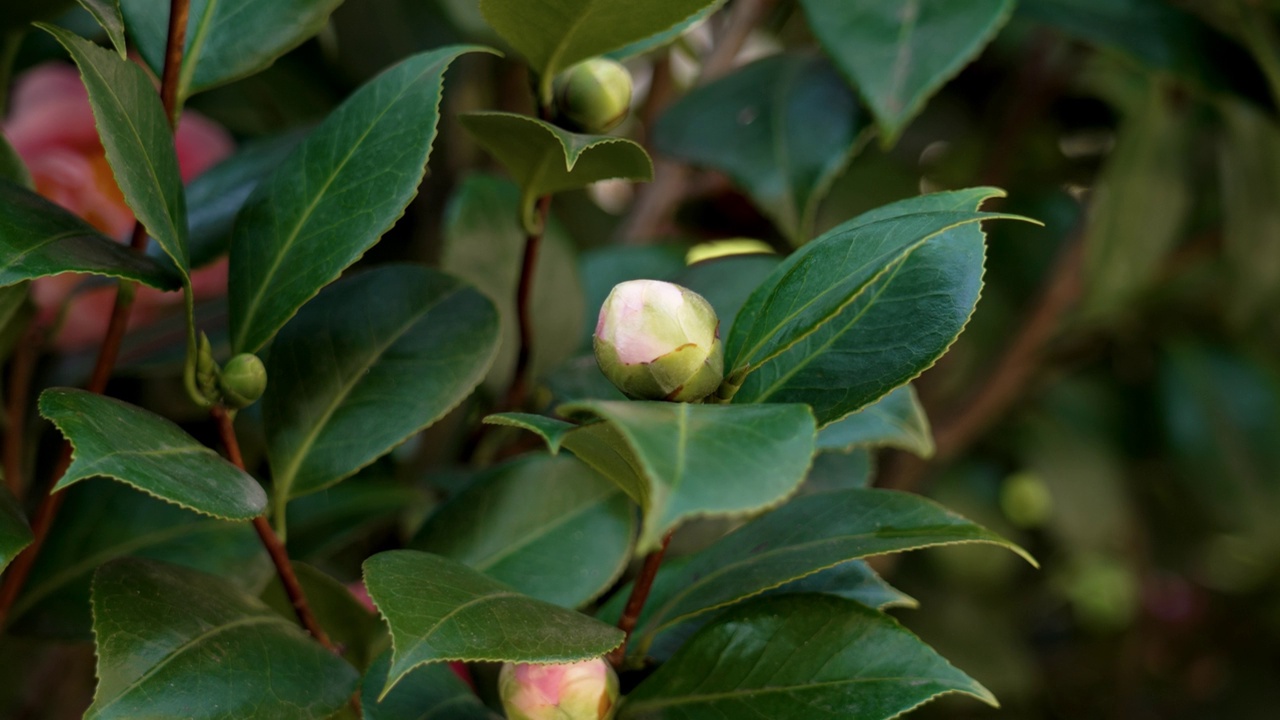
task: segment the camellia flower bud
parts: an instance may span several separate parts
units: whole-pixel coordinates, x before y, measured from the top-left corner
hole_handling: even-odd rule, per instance
[[[258,400],[266,389],[267,375],[263,363],[256,355],[249,353],[242,353],[231,358],[221,371],[219,381],[224,403],[230,408],[237,409],[249,406]]]
[[[611,667],[603,659],[597,658],[588,661],[564,665],[504,664],[499,676],[499,692],[508,720],[605,720],[619,697],[618,679]]]
[[[712,306],[700,295],[673,283],[651,280],[637,280],[621,283],[614,287],[601,309],[594,339],[595,356],[605,376],[631,398],[688,402],[698,401],[714,392],[723,380],[723,349],[718,334],[718,319]]]
[[[618,62],[603,58],[594,58],[575,65],[557,77],[553,86],[559,117],[574,129],[589,133],[603,133],[617,126],[626,116],[629,110],[632,94],[632,78],[627,69]]]

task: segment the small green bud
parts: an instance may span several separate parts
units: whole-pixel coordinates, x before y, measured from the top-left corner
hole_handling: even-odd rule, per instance
[[[212,347],[207,335],[201,332],[197,352],[195,374],[196,387],[206,405],[215,403],[220,393],[218,386],[218,367],[213,355]]]
[[[598,364],[606,377],[628,396],[638,399],[695,402],[715,392],[723,378],[723,349],[718,334],[718,320],[714,309],[702,296],[678,285],[654,280],[637,280],[618,284],[611,292],[601,309],[593,343]]]
[[[238,409],[246,407],[257,401],[265,391],[267,383],[267,374],[263,363],[255,354],[243,353],[232,358],[221,371],[219,383],[223,401],[229,408]]]
[[[632,78],[627,69],[618,62],[603,58],[594,58],[577,64],[558,76],[553,83],[553,87],[559,119],[571,129],[592,134],[606,132],[620,124],[629,111],[632,94]]]
[[[613,669],[603,660],[598,658],[582,662],[561,665],[547,664],[505,664],[500,671],[498,685],[503,707],[509,720],[603,720],[609,717],[619,695],[618,681]]]

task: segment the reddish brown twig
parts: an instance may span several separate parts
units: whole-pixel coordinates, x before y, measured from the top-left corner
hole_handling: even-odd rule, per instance
[[[623,630],[625,635],[622,644],[608,655],[609,662],[616,668],[620,668],[625,660],[627,646],[646,602],[672,536],[669,532],[663,539],[660,548],[646,556],[639,574],[634,581],[632,590],[618,623],[619,629]]]
[[[272,560],[282,584],[301,625],[325,647],[336,654],[341,654],[318,622],[311,610],[304,591],[295,573],[286,549],[264,515],[253,519],[253,525]],[[219,435],[229,460],[241,470],[246,469],[230,415],[224,407],[216,404],[210,412],[218,427]]]
[[[551,195],[539,197],[536,211],[537,215],[538,231],[527,236],[523,256],[516,299],[519,334],[519,342],[514,376],[504,404],[505,409],[520,410],[526,402],[531,382],[529,377],[532,360],[534,337],[533,314],[533,288],[540,248],[548,221]]]
[[[45,328],[38,322],[33,322],[24,333],[13,356],[10,371],[6,412],[6,426],[3,447],[3,464],[7,486],[16,499],[20,500],[25,496],[26,486],[24,464],[26,417],[29,397],[35,369],[44,342]]]
[[[167,34],[166,53],[163,67],[160,92],[162,103],[172,127],[176,129],[181,111],[180,100],[180,81],[189,13],[189,0],[171,0]]]

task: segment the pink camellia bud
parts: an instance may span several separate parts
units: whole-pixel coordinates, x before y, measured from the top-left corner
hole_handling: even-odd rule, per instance
[[[619,389],[632,398],[686,402],[698,401],[715,391],[723,379],[723,348],[718,336],[718,319],[712,306],[699,294],[675,284],[653,280],[634,280],[616,285],[601,308],[594,338],[595,355],[602,371]]]
[[[515,664],[504,664],[499,676],[499,692],[508,720],[603,720],[609,717],[619,693],[617,677],[611,667],[603,659],[597,658],[588,661],[565,665]]]

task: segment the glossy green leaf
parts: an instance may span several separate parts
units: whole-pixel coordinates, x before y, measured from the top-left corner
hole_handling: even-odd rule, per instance
[[[376,554],[365,562],[365,583],[371,596],[390,627],[393,641],[393,654],[387,682],[376,697],[380,700],[416,666],[449,660],[563,663],[588,659],[608,653],[624,639],[620,630],[573,611],[523,596],[508,587],[453,560],[409,549]]]
[[[856,98],[832,66],[820,56],[791,54],[767,57],[686,95],[665,112],[654,130],[654,145],[660,152],[724,172],[743,188],[793,245],[802,245],[811,235],[817,205],[836,176],[843,170],[870,125],[870,119],[860,108]]]
[[[323,720],[344,706],[360,679],[354,669],[307,636],[298,626],[255,599],[229,587],[224,580],[189,569],[140,559],[121,559],[104,566],[96,574],[93,587],[94,628],[99,680],[94,702],[85,715],[86,720],[135,720],[146,717],[178,717],[196,720]]]
[[[834,0],[801,0],[811,27],[824,48],[873,109],[887,146],[893,143],[913,117],[918,114],[929,97],[981,52],[1010,16],[1015,0]]]
[[[121,15],[120,0],[78,0],[79,4],[94,17],[106,33],[112,45],[123,59],[127,59],[127,52],[124,22]]]
[[[628,564],[635,523],[631,502],[616,485],[573,457],[533,454],[493,468],[438,509],[409,546],[459,561],[529,596],[566,607],[578,607],[595,598],[617,579]]]
[[[0,572],[4,569],[22,550],[30,544],[33,538],[30,526],[19,505],[8,488],[0,488]]]
[[[324,28],[331,13],[341,4],[341,0],[191,0],[184,57],[179,82],[179,96],[183,98],[255,73],[269,66],[278,58]],[[161,75],[167,39],[169,0],[122,0],[122,6],[130,33],[140,53],[156,74]]]
[[[601,419],[566,435],[562,445],[624,489],[644,510],[637,553],[647,553],[659,547],[663,536],[688,518],[699,516],[740,516],[759,512],[775,505],[791,494],[803,479],[814,451],[815,433],[811,411],[803,405],[736,406],[654,402],[590,401],[563,405],[558,412]]]
[[[133,63],[62,28],[41,25],[64,46],[80,69],[107,158],[121,192],[133,213],[184,275],[189,271],[187,240],[187,211],[170,124],[154,86],[143,70]]]
[[[511,384],[517,359],[519,336],[516,298],[526,237],[519,219],[519,190],[507,180],[476,174],[460,182],[446,210],[441,268],[473,283],[498,306],[502,319],[502,343],[485,383],[485,388],[495,395],[504,393]],[[532,289],[532,315],[534,334],[530,370],[532,377],[540,377],[571,356],[581,334],[583,311],[582,285],[572,242],[564,228],[552,216],[540,245]]]
[[[821,426],[838,420],[887,394],[932,365],[956,339],[974,309],[980,292],[985,246],[979,221],[1003,216],[964,210],[911,212],[949,202],[976,205],[978,198],[994,196],[998,191],[980,189],[907,200],[839,227],[788,257],[743,306],[726,347],[727,366],[747,377],[733,402],[805,402],[812,406]]]
[[[291,498],[313,492],[343,480],[436,420],[462,401],[479,384],[493,359],[498,340],[498,315],[490,300],[465,283],[437,271],[417,266],[392,264],[344,278],[307,305],[280,333],[267,360],[269,384],[263,399],[263,415],[277,511]]]
[[[25,280],[71,272],[88,273],[138,281],[152,287],[169,290],[181,287],[181,280],[162,264],[131,250],[101,233],[79,217],[32,192],[5,180],[0,180],[0,285],[10,285]]]
[[[558,453],[567,433],[578,428],[575,424],[554,418],[528,413],[501,413],[488,416],[483,420],[487,424],[520,428],[540,435],[553,455]]]
[[[854,489],[802,496],[736,530],[697,555],[672,573],[665,569],[658,573],[663,583],[652,592],[642,614],[635,637],[648,638],[687,619],[741,601],[752,596],[846,562],[868,556],[957,543],[981,542],[1003,546],[1034,562],[1020,547],[920,496],[888,490]]]
[[[313,613],[321,627],[325,628],[332,641],[342,649],[342,656],[359,670],[368,667],[389,643],[384,626],[376,615],[360,602],[344,584],[309,565],[294,561],[293,567]],[[263,602],[289,621],[297,623],[297,615],[276,574],[260,597]]]
[[[458,677],[448,665],[439,663],[417,667],[406,676],[380,701],[378,697],[386,683],[388,670],[391,663],[391,654],[389,650],[375,660],[367,672],[362,685],[361,704],[365,720],[500,720],[499,716],[489,710],[470,687]]]
[[[229,287],[229,300],[232,346],[238,353],[260,350],[301,306],[370,248],[395,223],[418,190],[436,131],[444,73],[455,57],[478,48],[452,46],[413,56],[388,69],[355,92],[295,149],[270,178],[257,186],[241,211],[232,236]]]
[[[824,450],[849,450],[861,447],[892,447],[908,451],[924,458],[932,457],[934,444],[930,425],[913,387],[905,384],[872,404],[838,422],[828,425],[819,432],[818,447]]]
[[[672,27],[668,29],[605,54],[611,58],[619,61],[653,51],[673,43],[682,35],[696,25],[704,21],[713,14],[721,9],[727,0],[714,0],[709,5]]]
[[[92,622],[89,599],[92,574],[99,566],[117,557],[135,556],[182,565],[223,577],[227,584],[256,595],[273,569],[257,535],[248,523],[219,520],[197,515],[109,479],[87,480],[63,491],[67,496],[12,613],[15,633],[72,640],[89,640]]]
[[[503,165],[521,188],[520,215],[526,233],[535,234],[541,230],[535,214],[535,205],[539,197],[563,191],[583,188],[597,181],[616,178],[638,181],[651,181],[653,174],[652,162],[642,147],[633,141],[621,137],[575,134],[539,119],[519,114],[496,112],[474,112],[460,116],[461,122],[479,144]]]
[[[953,666],[891,618],[852,601],[826,595],[791,595],[763,598],[725,614],[696,634],[677,654],[627,696],[617,713],[618,720],[690,720],[709,717],[732,718],[752,716],[796,720],[824,717],[890,720],[941,694],[954,692],[968,695],[993,706],[998,705],[990,692]]]
[[[351,482],[343,482],[324,491],[291,501],[287,509],[288,546],[292,555],[343,577],[358,575],[360,563],[382,539],[399,531],[406,515],[414,515],[430,505],[430,499],[424,490],[398,482],[385,471],[375,465],[353,478]]]
[[[4,135],[0,132],[0,180],[5,180],[29,190],[34,189],[34,182],[28,168]]]
[[[526,59],[539,78],[539,95],[545,106],[551,102],[551,84],[556,74],[583,60],[613,51],[676,26],[705,8],[714,4],[716,0],[635,0],[625,3],[608,0],[480,0],[480,7],[486,21],[514,48]]]
[[[253,141],[242,146],[235,153],[189,182],[186,190],[189,207],[190,249],[192,268],[204,266],[227,253],[235,220],[240,210],[259,183],[284,161],[306,134],[293,132],[268,139]]]
[[[197,441],[169,420],[121,401],[84,391],[66,388],[53,388],[41,393],[39,408],[41,415],[55,424],[73,447],[73,462],[53,489],[61,490],[81,480],[99,476],[112,478],[161,499],[190,510],[225,519],[244,520],[260,515],[266,509],[266,495],[255,479]]]
[[[848,452],[838,451],[818,451],[805,482],[800,489],[800,494],[808,494],[870,487],[874,470],[873,451],[865,449],[856,449]]]

